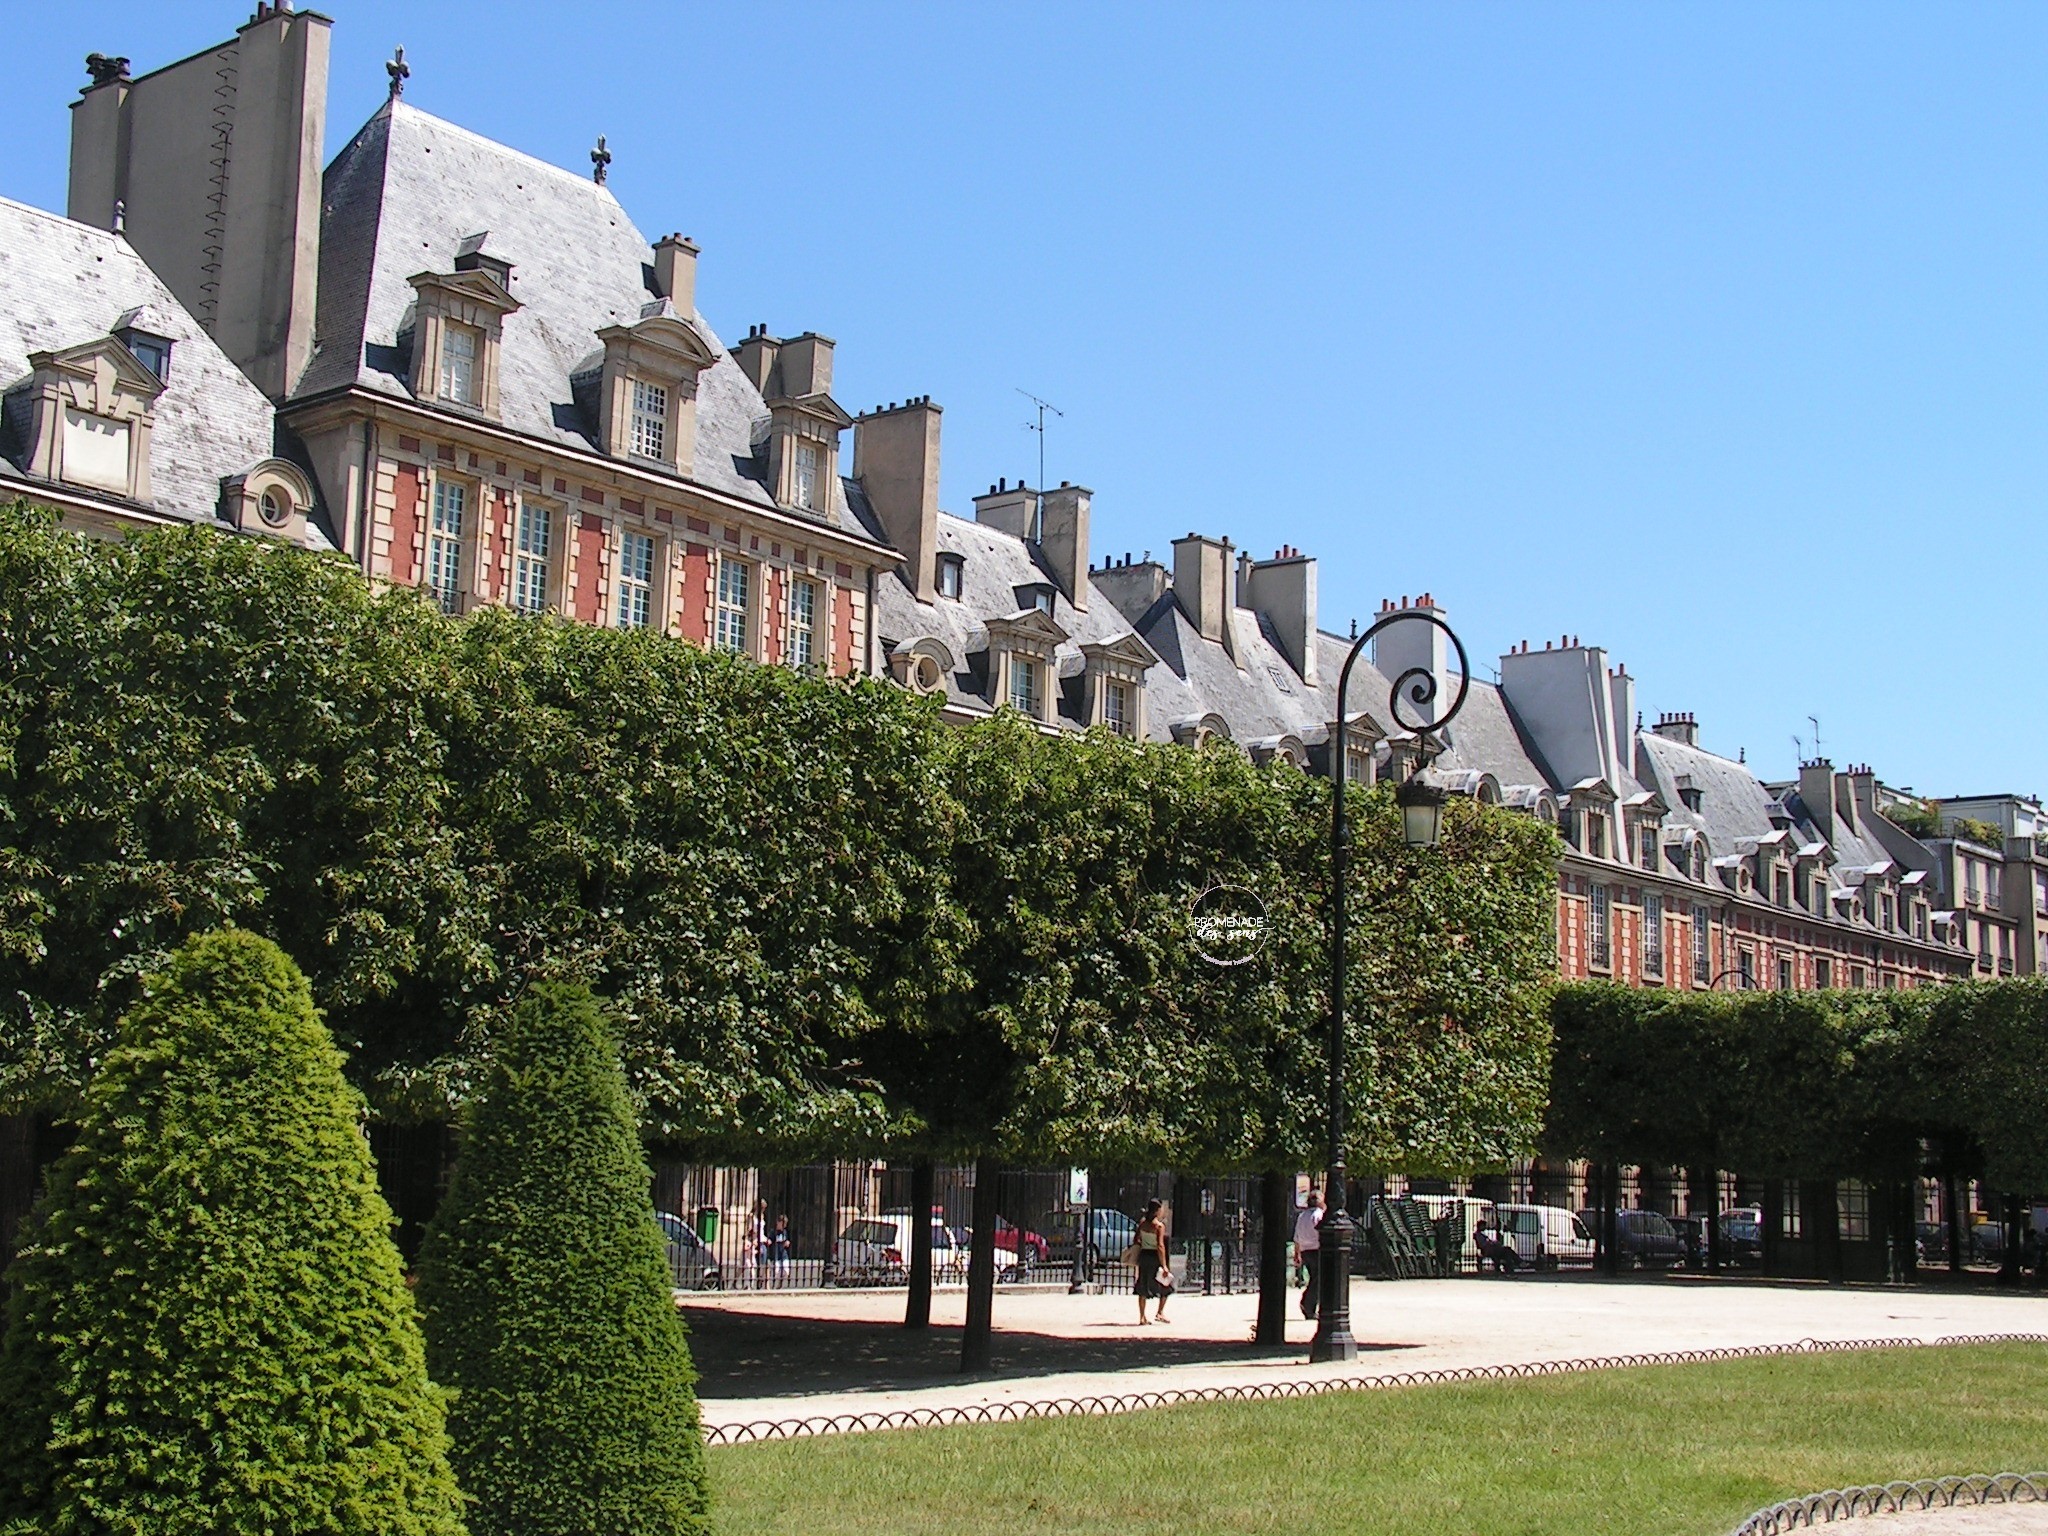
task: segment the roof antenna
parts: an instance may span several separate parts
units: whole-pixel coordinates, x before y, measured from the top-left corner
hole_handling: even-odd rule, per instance
[[[389,99],[394,101],[401,97],[405,81],[412,72],[405,61],[405,51],[402,45],[395,47],[394,58],[386,63],[385,68],[390,78],[389,91]]]
[[[1025,422],[1025,429],[1035,431],[1038,435],[1039,468],[1034,509],[1032,542],[1041,543],[1043,539],[1043,489],[1045,481],[1045,414],[1049,410],[1056,416],[1064,416],[1063,412],[1049,402],[1019,387],[1016,391],[1032,401],[1037,409],[1037,423]]]
[[[1820,726],[1817,718],[1809,714],[1808,719],[1813,726],[1814,754],[1815,760],[1822,760],[1824,756],[1821,744],[1821,735]]]
[[[608,168],[613,156],[606,146],[606,136],[600,132],[595,147],[590,155],[593,166],[593,181],[600,186],[607,184]]]
[[[1803,740],[1796,732],[1792,738],[1795,743],[1796,760],[1803,766],[1806,762],[1804,744]]]

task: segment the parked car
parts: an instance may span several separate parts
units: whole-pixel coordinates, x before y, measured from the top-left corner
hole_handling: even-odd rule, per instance
[[[1709,1252],[1709,1234],[1711,1223],[1709,1216],[1702,1212],[1667,1218],[1684,1246],[1684,1265],[1698,1271],[1706,1268]]]
[[[715,1257],[693,1227],[674,1213],[657,1210],[654,1214],[665,1238],[673,1288],[678,1291],[697,1290],[716,1290],[722,1288],[722,1271]]]
[[[1945,1222],[1921,1221],[1916,1224],[1917,1262],[1922,1265],[1943,1266],[1947,1264],[1949,1253],[1948,1230]]]
[[[1018,1228],[1004,1218],[998,1215],[994,1241],[999,1263],[1004,1262],[1000,1256],[1006,1252],[1012,1256],[1010,1262],[1014,1262],[1019,1251]],[[1022,1248],[1027,1264],[1041,1264],[1049,1258],[1050,1248],[1048,1240],[1042,1235],[1029,1229],[1022,1229]]]
[[[1626,1209],[1616,1211],[1616,1256],[1619,1264],[1631,1267],[1675,1267],[1685,1261],[1685,1244],[1666,1218],[1655,1211]],[[1578,1217],[1589,1233],[1597,1232],[1601,1213],[1594,1210],[1580,1210]]]
[[[1496,1204],[1501,1234],[1524,1266],[1540,1269],[1556,1269],[1563,1265],[1591,1263],[1596,1252],[1592,1233],[1580,1216],[1560,1207],[1525,1204]]]
[[[1732,1267],[1760,1267],[1762,1263],[1762,1211],[1755,1207],[1738,1207],[1722,1212],[1720,1222],[1724,1263]]]
[[[908,1210],[896,1210],[850,1222],[834,1244],[831,1277],[835,1285],[903,1283],[911,1263],[912,1215]],[[961,1269],[963,1252],[953,1231],[934,1213],[930,1220],[934,1277],[955,1274]]]
[[[1125,1213],[1110,1208],[1096,1207],[1086,1212],[1090,1263],[1114,1262],[1122,1252],[1136,1240],[1136,1220]],[[1047,1263],[1071,1267],[1077,1235],[1081,1227],[1082,1213],[1069,1211],[1053,1213],[1047,1220]]]

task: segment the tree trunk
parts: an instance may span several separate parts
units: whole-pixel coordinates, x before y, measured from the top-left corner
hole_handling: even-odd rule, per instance
[[[904,1328],[923,1329],[929,1326],[933,1273],[932,1224],[930,1218],[935,1196],[935,1168],[932,1160],[920,1158],[912,1166],[910,1206],[912,1221],[909,1279]]]
[[[1285,1325],[1289,1296],[1287,1255],[1291,1234],[1293,1180],[1286,1172],[1269,1170],[1261,1175],[1261,1221],[1259,1287],[1254,1345],[1264,1347],[1285,1346]]]
[[[978,1372],[990,1369],[992,1354],[992,1319],[995,1270],[995,1243],[1000,1169],[994,1158],[984,1157],[977,1160],[972,1204],[973,1232],[967,1283],[967,1298],[960,1367],[963,1372]]]
[[[1952,1275],[1960,1275],[1965,1265],[1965,1232],[1962,1207],[1961,1180],[1951,1172],[1945,1176],[1943,1184],[1944,1198],[1944,1213],[1948,1242],[1948,1269]]]
[[[1599,1206],[1600,1233],[1599,1242],[1604,1273],[1612,1278],[1620,1273],[1621,1259],[1619,1250],[1617,1209],[1618,1205],[1620,1176],[1618,1162],[1608,1161],[1598,1164],[1601,1191]]]
[[[1703,1256],[1705,1270],[1711,1273],[1719,1273],[1724,1265],[1723,1241],[1720,1226],[1720,1174],[1717,1168],[1692,1166],[1687,1169],[1688,1187],[1688,1211],[1694,1215],[1703,1214],[1707,1217],[1706,1245]]]
[[[1897,1277],[1903,1282],[1910,1283],[1916,1280],[1918,1267],[1918,1206],[1915,1180],[1895,1181],[1890,1190],[1892,1205],[1892,1236]]]
[[[1801,1197],[1803,1218],[1810,1232],[1820,1276],[1830,1284],[1841,1284],[1846,1280],[1845,1259],[1840,1229],[1839,1186],[1834,1180],[1814,1180],[1803,1185]]]
[[[2023,1206],[2019,1196],[2008,1194],[2002,1197],[2003,1251],[2000,1272],[2001,1284],[2017,1286],[2021,1278],[2020,1236]]]
[[[1778,1276],[1781,1271],[1780,1252],[1784,1221],[1784,1179],[1777,1177],[1764,1179],[1760,1206],[1761,1269],[1766,1276]]]

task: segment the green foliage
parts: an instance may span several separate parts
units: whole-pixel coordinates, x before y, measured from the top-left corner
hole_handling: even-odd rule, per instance
[[[1927,1150],[1945,1170],[1988,1177],[1997,1189],[2048,1189],[2048,1137],[2037,1110],[2048,1090],[2048,983],[2033,979],[1910,990],[1715,993],[1623,988],[1601,981],[1557,988],[1551,1006],[1554,1045],[1546,1149],[1636,1164],[1712,1166],[1767,1177],[1905,1179],[1922,1173]]]
[[[2002,850],[2004,846],[2003,834],[1996,825],[1974,818],[1957,816],[1949,818],[1948,827],[1951,834],[1997,850]]]
[[[1881,808],[1884,817],[1917,839],[1927,840],[1941,836],[1941,819],[1938,809],[1928,802],[1914,799],[1900,799],[1886,804]]]
[[[362,1109],[297,969],[272,943],[228,930],[188,940],[150,981],[84,1099],[76,1146],[58,1165],[9,1276],[14,1289],[0,1368],[0,1525],[11,1532],[261,1536],[275,1531],[460,1536],[457,1492],[447,1463],[442,1400],[428,1383],[420,1335],[360,1124]]]
[[[709,1531],[706,1477],[684,1325],[671,1300],[665,1247],[648,1203],[649,1176],[611,1035],[594,996],[583,986],[541,982],[510,1012],[466,1120],[466,1139],[455,1176],[422,1252],[420,1291],[435,1376],[457,1390],[450,1421],[457,1477],[471,1501],[469,1528],[477,1536],[670,1536]]]

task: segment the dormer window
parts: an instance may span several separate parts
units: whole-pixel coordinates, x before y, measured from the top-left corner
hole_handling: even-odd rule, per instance
[[[440,394],[443,399],[460,404],[473,406],[478,403],[477,370],[480,337],[476,328],[451,323],[444,329],[441,344]]]
[[[1054,587],[1045,583],[1019,584],[1014,590],[1015,599],[1021,609],[1032,610],[1051,616],[1054,612]]]
[[[1143,735],[1143,683],[1146,671],[1158,658],[1135,634],[1127,634],[1112,642],[1083,645],[1082,651],[1086,667],[1085,724],[1106,726],[1114,733],[1131,739]]]
[[[408,279],[415,292],[410,385],[416,398],[457,406],[495,418],[498,413],[497,363],[504,321],[522,307],[509,293],[510,264],[500,261],[480,262],[473,250],[458,258],[456,270],[444,273],[422,272]]]
[[[943,553],[937,556],[935,583],[938,596],[950,599],[960,599],[963,588],[964,558],[957,554]]]
[[[1655,873],[1659,868],[1660,827],[1652,824],[1639,827],[1640,855],[1641,867],[1646,871]]]
[[[172,343],[168,338],[126,327],[115,333],[135,357],[161,382],[168,383]]]
[[[1128,737],[1134,734],[1131,684],[1112,680],[1104,684],[1103,722],[1116,734]]]
[[[1035,721],[1050,721],[1055,687],[1054,669],[1057,646],[1069,638],[1062,628],[1038,611],[1026,609],[1008,617],[988,621],[988,698],[991,705],[1007,704]]]
[[[635,456],[660,460],[666,459],[667,426],[669,403],[669,391],[661,385],[637,378],[633,383],[632,428],[632,451]]]
[[[303,540],[307,514],[312,501],[312,485],[302,470],[286,461],[268,458],[242,474],[223,480],[220,508],[223,518],[244,533],[262,533],[295,542]]]
[[[31,353],[28,360],[33,375],[7,398],[5,415],[25,441],[20,467],[32,477],[146,503],[151,499],[150,448],[155,406],[165,384],[129,347],[108,335],[61,351]]]
[[[1009,705],[1033,720],[1039,718],[1041,691],[1039,680],[1040,663],[1034,659],[1020,656],[1011,658],[1009,665]]]
[[[1606,818],[1604,813],[1589,809],[1585,814],[1584,826],[1585,838],[1585,851],[1591,858],[1606,858]]]

